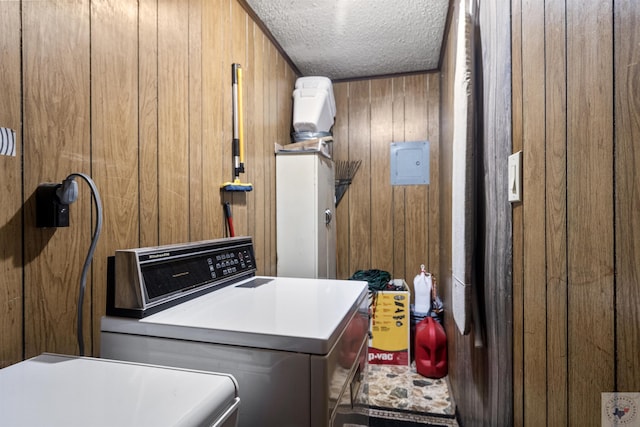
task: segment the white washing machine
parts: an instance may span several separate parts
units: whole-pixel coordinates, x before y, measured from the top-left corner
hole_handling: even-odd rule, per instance
[[[239,426],[261,426],[294,427],[357,424],[368,425],[366,409],[355,402],[367,402],[361,382],[366,370],[368,342],[368,284],[361,281],[267,277],[256,277],[252,241],[250,236],[177,245],[117,251],[110,267],[114,280],[109,284],[108,314],[101,322],[101,357],[228,373],[238,381],[240,402]]]
[[[0,426],[31,427],[37,426],[60,427],[90,426],[99,427],[141,427],[174,426],[189,427],[236,427],[239,401],[236,381],[229,375],[92,358],[59,355],[46,353],[0,370]]]

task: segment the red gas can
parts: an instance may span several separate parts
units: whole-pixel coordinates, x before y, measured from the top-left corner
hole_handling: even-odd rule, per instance
[[[435,379],[443,377],[447,374],[448,370],[447,365],[447,343],[445,331],[441,324],[430,316],[428,316],[416,325],[415,342],[415,359],[416,369],[418,373],[426,377]]]

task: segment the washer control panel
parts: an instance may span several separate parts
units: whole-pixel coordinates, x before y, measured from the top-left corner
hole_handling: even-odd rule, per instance
[[[251,237],[232,238],[195,242],[184,244],[122,250],[116,251],[114,259],[114,281],[109,285],[113,287],[106,311],[117,311],[121,314],[136,317],[143,317],[168,306],[236,282],[255,275],[256,267]]]

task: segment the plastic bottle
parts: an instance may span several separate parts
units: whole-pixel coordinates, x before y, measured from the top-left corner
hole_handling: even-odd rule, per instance
[[[445,331],[441,324],[430,316],[424,319],[416,326],[415,347],[415,363],[417,372],[421,375],[426,377],[435,379],[444,377],[448,373],[447,356],[447,341]]]
[[[428,314],[431,308],[432,284],[432,279],[431,274],[426,272],[424,265],[420,265],[421,270],[420,274],[416,275],[414,279],[414,284],[415,300],[414,311],[415,313]]]

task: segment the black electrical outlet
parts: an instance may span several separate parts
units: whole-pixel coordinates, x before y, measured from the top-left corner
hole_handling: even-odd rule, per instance
[[[56,191],[62,184],[55,184],[45,183],[38,186],[36,190],[36,226],[40,228],[49,227],[69,227],[69,205],[61,203]]]

